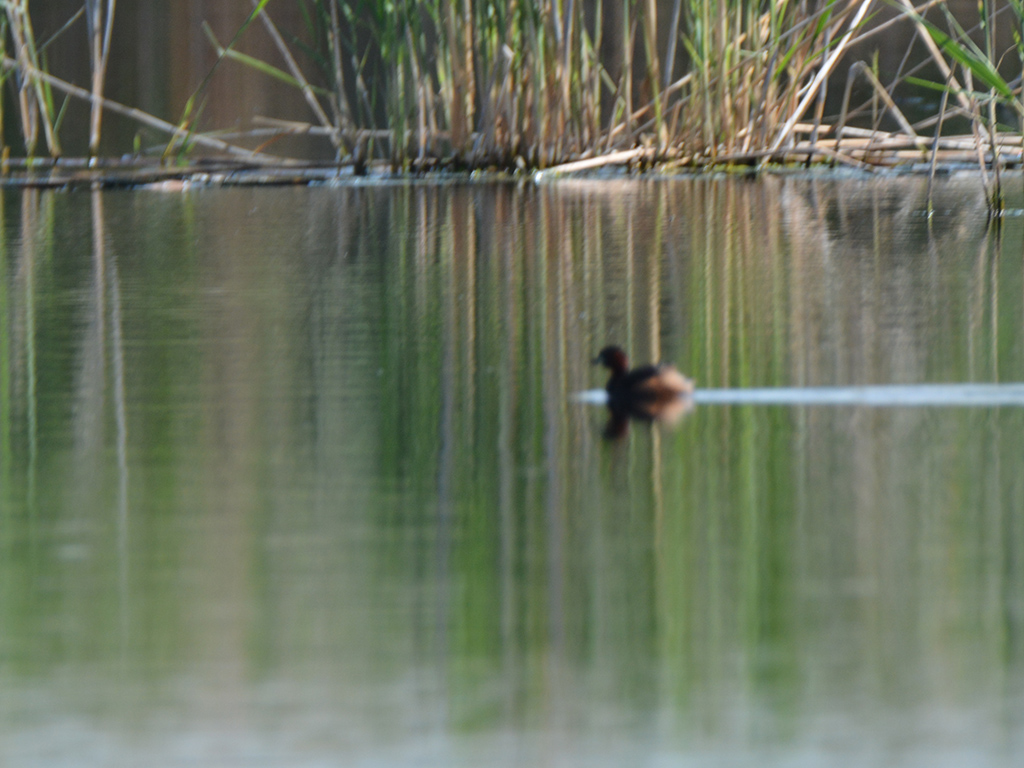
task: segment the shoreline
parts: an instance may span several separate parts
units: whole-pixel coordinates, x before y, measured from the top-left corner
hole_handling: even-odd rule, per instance
[[[974,176],[981,184],[985,181],[980,165],[961,159],[951,162],[907,161],[858,167],[830,162],[767,162],[761,165],[735,162],[684,166],[674,162],[646,164],[574,162],[548,168],[512,171],[490,168],[472,170],[437,167],[430,170],[394,170],[390,162],[378,161],[358,170],[353,162],[298,161],[282,157],[280,164],[247,163],[232,159],[211,158],[176,167],[131,160],[101,160],[96,162],[86,158],[64,158],[26,161],[18,159],[8,161],[0,178],[0,189],[129,189],[234,186],[291,186],[333,184],[369,184],[443,182],[471,183],[547,183],[564,179],[607,180],[611,181],[686,178],[757,178],[765,176],[806,176],[841,179]],[[1024,177],[1024,160],[1019,156],[1012,162],[1001,162],[997,171],[1011,178]],[[987,163],[983,173],[994,173],[992,165]]]

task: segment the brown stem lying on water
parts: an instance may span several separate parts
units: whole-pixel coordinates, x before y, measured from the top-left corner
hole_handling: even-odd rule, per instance
[[[620,151],[591,158],[565,163],[548,168],[542,173],[546,175],[550,174],[569,173],[595,169],[612,165],[620,165],[645,158],[653,160],[654,152],[646,148],[636,148],[638,149]]]

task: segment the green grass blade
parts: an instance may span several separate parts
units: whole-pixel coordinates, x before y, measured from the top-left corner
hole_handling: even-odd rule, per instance
[[[921,18],[923,24],[935,43],[956,62],[969,71],[988,87],[996,91],[1005,99],[1011,102],[1015,100],[1014,92],[989,59],[972,51],[952,38],[933,24]]]

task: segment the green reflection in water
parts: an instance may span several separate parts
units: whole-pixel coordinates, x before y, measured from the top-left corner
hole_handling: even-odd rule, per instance
[[[949,753],[965,764],[1003,764],[1019,746],[1024,484],[1020,409],[698,406],[675,431],[636,425],[622,442],[601,440],[602,413],[567,396],[603,380],[588,362],[605,342],[624,343],[638,360],[671,358],[706,387],[1024,380],[1020,219],[988,233],[980,191],[967,181],[944,184],[929,228],[919,180],[680,180],[196,190],[185,194],[4,192],[0,308],[0,504],[0,720],[0,754],[39,761],[44,741],[56,763],[121,757],[180,765],[215,753],[236,764],[349,760],[470,764],[499,753],[504,764],[689,760],[914,764]]]

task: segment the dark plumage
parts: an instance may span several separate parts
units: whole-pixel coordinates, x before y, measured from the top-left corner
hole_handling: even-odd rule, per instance
[[[617,435],[625,431],[625,418],[635,418],[648,421],[675,421],[689,408],[694,387],[692,381],[681,374],[674,366],[663,364],[641,366],[629,371],[628,357],[620,347],[612,345],[602,349],[594,360],[593,364],[601,364],[610,369],[611,375],[607,383],[608,405],[613,417],[605,433]]]

